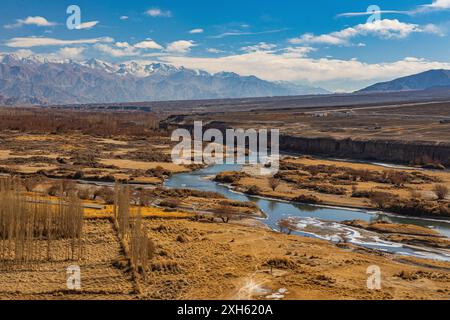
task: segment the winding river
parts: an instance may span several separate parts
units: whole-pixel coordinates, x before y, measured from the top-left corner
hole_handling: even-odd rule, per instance
[[[411,224],[427,227],[431,227],[447,237],[450,237],[450,221],[405,217],[373,211],[310,205],[293,203],[280,200],[263,198],[246,195],[232,191],[229,187],[211,180],[212,176],[224,171],[237,171],[241,170],[241,165],[217,164],[203,169],[187,173],[175,174],[165,182],[165,186],[171,188],[186,188],[219,193],[232,200],[255,202],[267,217],[261,221],[273,229],[277,228],[276,223],[280,218],[296,217],[300,230],[304,227],[312,227],[317,230],[322,230],[326,232],[295,232],[301,235],[315,237],[333,241],[339,241],[339,237],[345,236],[345,240],[354,244],[366,247],[404,255],[431,258],[441,260],[450,261],[450,252],[442,250],[423,250],[416,247],[385,241],[379,238],[377,234],[367,235],[362,235],[358,229],[347,227],[339,222],[347,220],[356,220],[373,221],[382,219],[389,222]]]

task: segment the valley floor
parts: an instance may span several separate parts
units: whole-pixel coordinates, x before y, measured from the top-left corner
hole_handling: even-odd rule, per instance
[[[150,230],[149,234],[156,245],[156,256],[152,259],[146,281],[141,277],[134,279],[121,262],[125,258],[111,222],[107,219],[92,219],[85,222],[84,244],[85,258],[80,262],[68,261],[56,253],[53,261],[30,266],[11,265],[0,272],[0,299],[450,299],[450,264],[422,259],[399,257],[346,245],[337,246],[324,241],[279,233],[258,227],[234,223],[195,222],[190,220],[146,219],[145,223]],[[81,270],[81,291],[69,291],[66,286],[66,267],[78,264]],[[368,277],[367,268],[374,265],[379,266],[381,273],[381,290],[369,290],[366,285]]]

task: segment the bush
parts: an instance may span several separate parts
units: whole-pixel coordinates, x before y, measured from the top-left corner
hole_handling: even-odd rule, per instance
[[[302,203],[313,204],[317,204],[321,203],[321,200],[317,197],[313,195],[304,195],[302,194],[292,199],[292,201]]]
[[[61,186],[58,184],[52,184],[47,190],[47,194],[51,196],[56,196],[60,193],[61,189]]]
[[[241,178],[248,177],[248,174],[241,172],[223,172],[219,174],[214,178],[214,181],[224,183],[234,183],[238,182]]]
[[[260,194],[261,190],[258,186],[254,185],[253,185],[249,187],[245,193],[251,195],[256,195]]]
[[[440,200],[444,200],[449,195],[450,191],[449,187],[445,185],[441,184],[438,184],[433,187],[433,190],[439,201]]]
[[[272,268],[287,269],[293,269],[296,267],[296,263],[290,259],[286,257],[273,257],[275,258],[270,258],[266,260],[264,264],[265,266],[269,266],[272,270]]]
[[[155,168],[150,169],[145,172],[148,176],[160,178],[169,177],[172,175],[172,172],[163,168],[164,167],[158,166]]]
[[[372,191],[369,198],[372,204],[374,205],[378,208],[382,209],[389,206],[396,197],[396,196],[386,192],[376,191]]]
[[[85,188],[78,190],[77,194],[79,199],[84,200],[89,200],[91,197],[93,193],[91,189],[89,188]]]
[[[110,188],[105,186],[98,189],[96,190],[93,195],[93,200],[94,200],[98,197],[102,198],[105,203],[108,204],[113,204],[114,202],[114,191]]]
[[[160,202],[160,206],[164,207],[173,208],[178,208],[181,203],[181,201],[177,199],[173,198],[169,198],[171,199],[166,199]]]
[[[278,187],[280,183],[280,179],[278,179],[274,177],[273,177],[269,179],[269,185],[272,190],[275,191],[277,187]]]

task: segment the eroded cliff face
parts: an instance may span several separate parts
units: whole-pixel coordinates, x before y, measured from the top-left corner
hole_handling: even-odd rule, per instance
[[[446,143],[418,142],[409,142],[390,140],[370,140],[346,139],[341,140],[332,138],[318,138],[300,137],[285,135],[280,135],[280,150],[287,152],[291,152],[315,155],[320,155],[340,158],[348,158],[403,163],[423,164],[436,162],[450,167],[450,144]]]

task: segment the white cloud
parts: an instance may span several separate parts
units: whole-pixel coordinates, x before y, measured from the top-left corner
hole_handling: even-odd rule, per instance
[[[28,49],[20,49],[14,52],[13,53],[22,58],[26,58],[31,56],[35,54],[34,52]]]
[[[78,44],[87,44],[106,43],[113,42],[113,39],[109,37],[104,37],[87,39],[67,40],[43,37],[16,37],[8,40],[5,44],[9,47],[26,48],[40,46],[62,46]]]
[[[115,57],[140,56],[145,56],[148,54],[142,53],[142,50],[152,50],[156,49],[160,50],[164,48],[163,47],[151,39],[145,40],[132,45],[127,42],[116,42],[113,46],[105,44],[95,44],[94,48],[102,52]]]
[[[94,45],[94,48],[101,52],[102,52],[109,55],[113,57],[122,57],[133,56],[137,56],[141,53],[134,48],[135,47],[128,45],[127,47],[124,42],[119,42],[115,47],[105,44],[101,43]]]
[[[422,13],[426,13],[431,11],[435,11],[446,10],[450,9],[450,0],[433,0],[431,4],[421,5],[411,10],[404,11],[390,10],[384,10],[365,12],[351,12],[339,14],[338,17],[349,17],[362,16],[366,16],[374,14],[397,14],[414,15]]]
[[[135,48],[144,49],[163,49],[163,47],[154,41],[150,39],[148,39],[134,45]]]
[[[204,31],[204,29],[200,28],[195,28],[197,29],[193,29],[188,32],[191,34],[196,34],[203,33]]]
[[[181,53],[185,53],[189,52],[192,47],[196,45],[193,41],[189,40],[179,40],[169,44],[166,49],[168,52]]]
[[[366,16],[370,16],[376,14],[408,14],[406,15],[413,13],[410,11],[406,11],[388,10],[380,10],[376,11],[356,12],[351,12],[343,13],[336,16],[339,17],[351,17]]]
[[[239,36],[252,35],[256,35],[269,34],[282,32],[288,30],[287,28],[282,28],[284,29],[278,29],[262,31],[258,32],[242,31],[230,31],[226,32],[213,36],[209,38],[219,39],[232,36]],[[240,27],[248,27],[248,25],[243,25]]]
[[[241,48],[242,51],[250,52],[259,51],[270,51],[275,48],[278,47],[274,44],[270,44],[265,42],[261,42],[255,45],[247,46]]]
[[[435,0],[429,5],[425,5],[422,7],[426,7],[434,9],[450,9],[450,0]]]
[[[56,25],[57,24],[53,22],[49,22],[46,18],[39,16],[28,16],[28,17],[24,19],[20,19],[16,20],[16,23],[14,24],[5,25],[4,27],[8,29],[22,27],[20,26],[27,25],[33,25],[41,27],[51,27]]]
[[[155,17],[171,17],[172,15],[171,11],[165,10],[167,11],[164,11],[158,8],[153,8],[148,10],[144,13],[148,15],[148,16]]]
[[[287,47],[282,50],[283,52],[283,57],[301,58],[305,57],[311,52],[316,51],[316,49],[311,47]]]
[[[76,29],[90,29],[97,25],[100,22],[98,21],[88,21],[90,22],[79,23],[81,24],[77,26]]]
[[[85,48],[81,47],[63,47],[65,48],[60,48],[56,53],[56,55],[62,58],[75,59],[79,59],[83,58],[83,55],[82,55],[85,50]]]
[[[131,47],[129,43],[127,42],[116,42],[115,45],[116,47],[121,48],[127,48]]]
[[[206,51],[210,53],[215,53],[215,54],[224,52],[224,51],[214,48],[208,48]]]
[[[405,38],[413,33],[429,33],[442,34],[438,27],[432,24],[421,26],[416,24],[404,23],[396,19],[383,19],[365,23],[327,34],[315,35],[310,33],[304,34],[297,38],[290,39],[289,42],[295,44],[316,44],[339,45],[349,45],[351,39],[360,36],[375,36],[384,39],[396,39]]]
[[[432,69],[450,69],[450,63],[429,61],[424,59],[408,58],[394,62],[384,63],[365,63],[356,59],[348,60],[343,60],[332,58],[323,58],[315,59],[294,55],[289,51],[277,54],[268,52],[258,51],[241,54],[218,57],[198,57],[172,56],[160,57],[162,61],[189,68],[201,69],[213,73],[223,71],[235,72],[242,75],[253,75],[271,81],[281,80],[312,83],[318,85],[330,84],[334,81],[336,86],[344,84],[347,86],[346,90],[353,90],[361,88],[361,83],[370,83],[387,80]]]
[[[124,16],[120,16],[119,19],[122,20],[127,20],[130,18],[128,16],[122,15]]]

